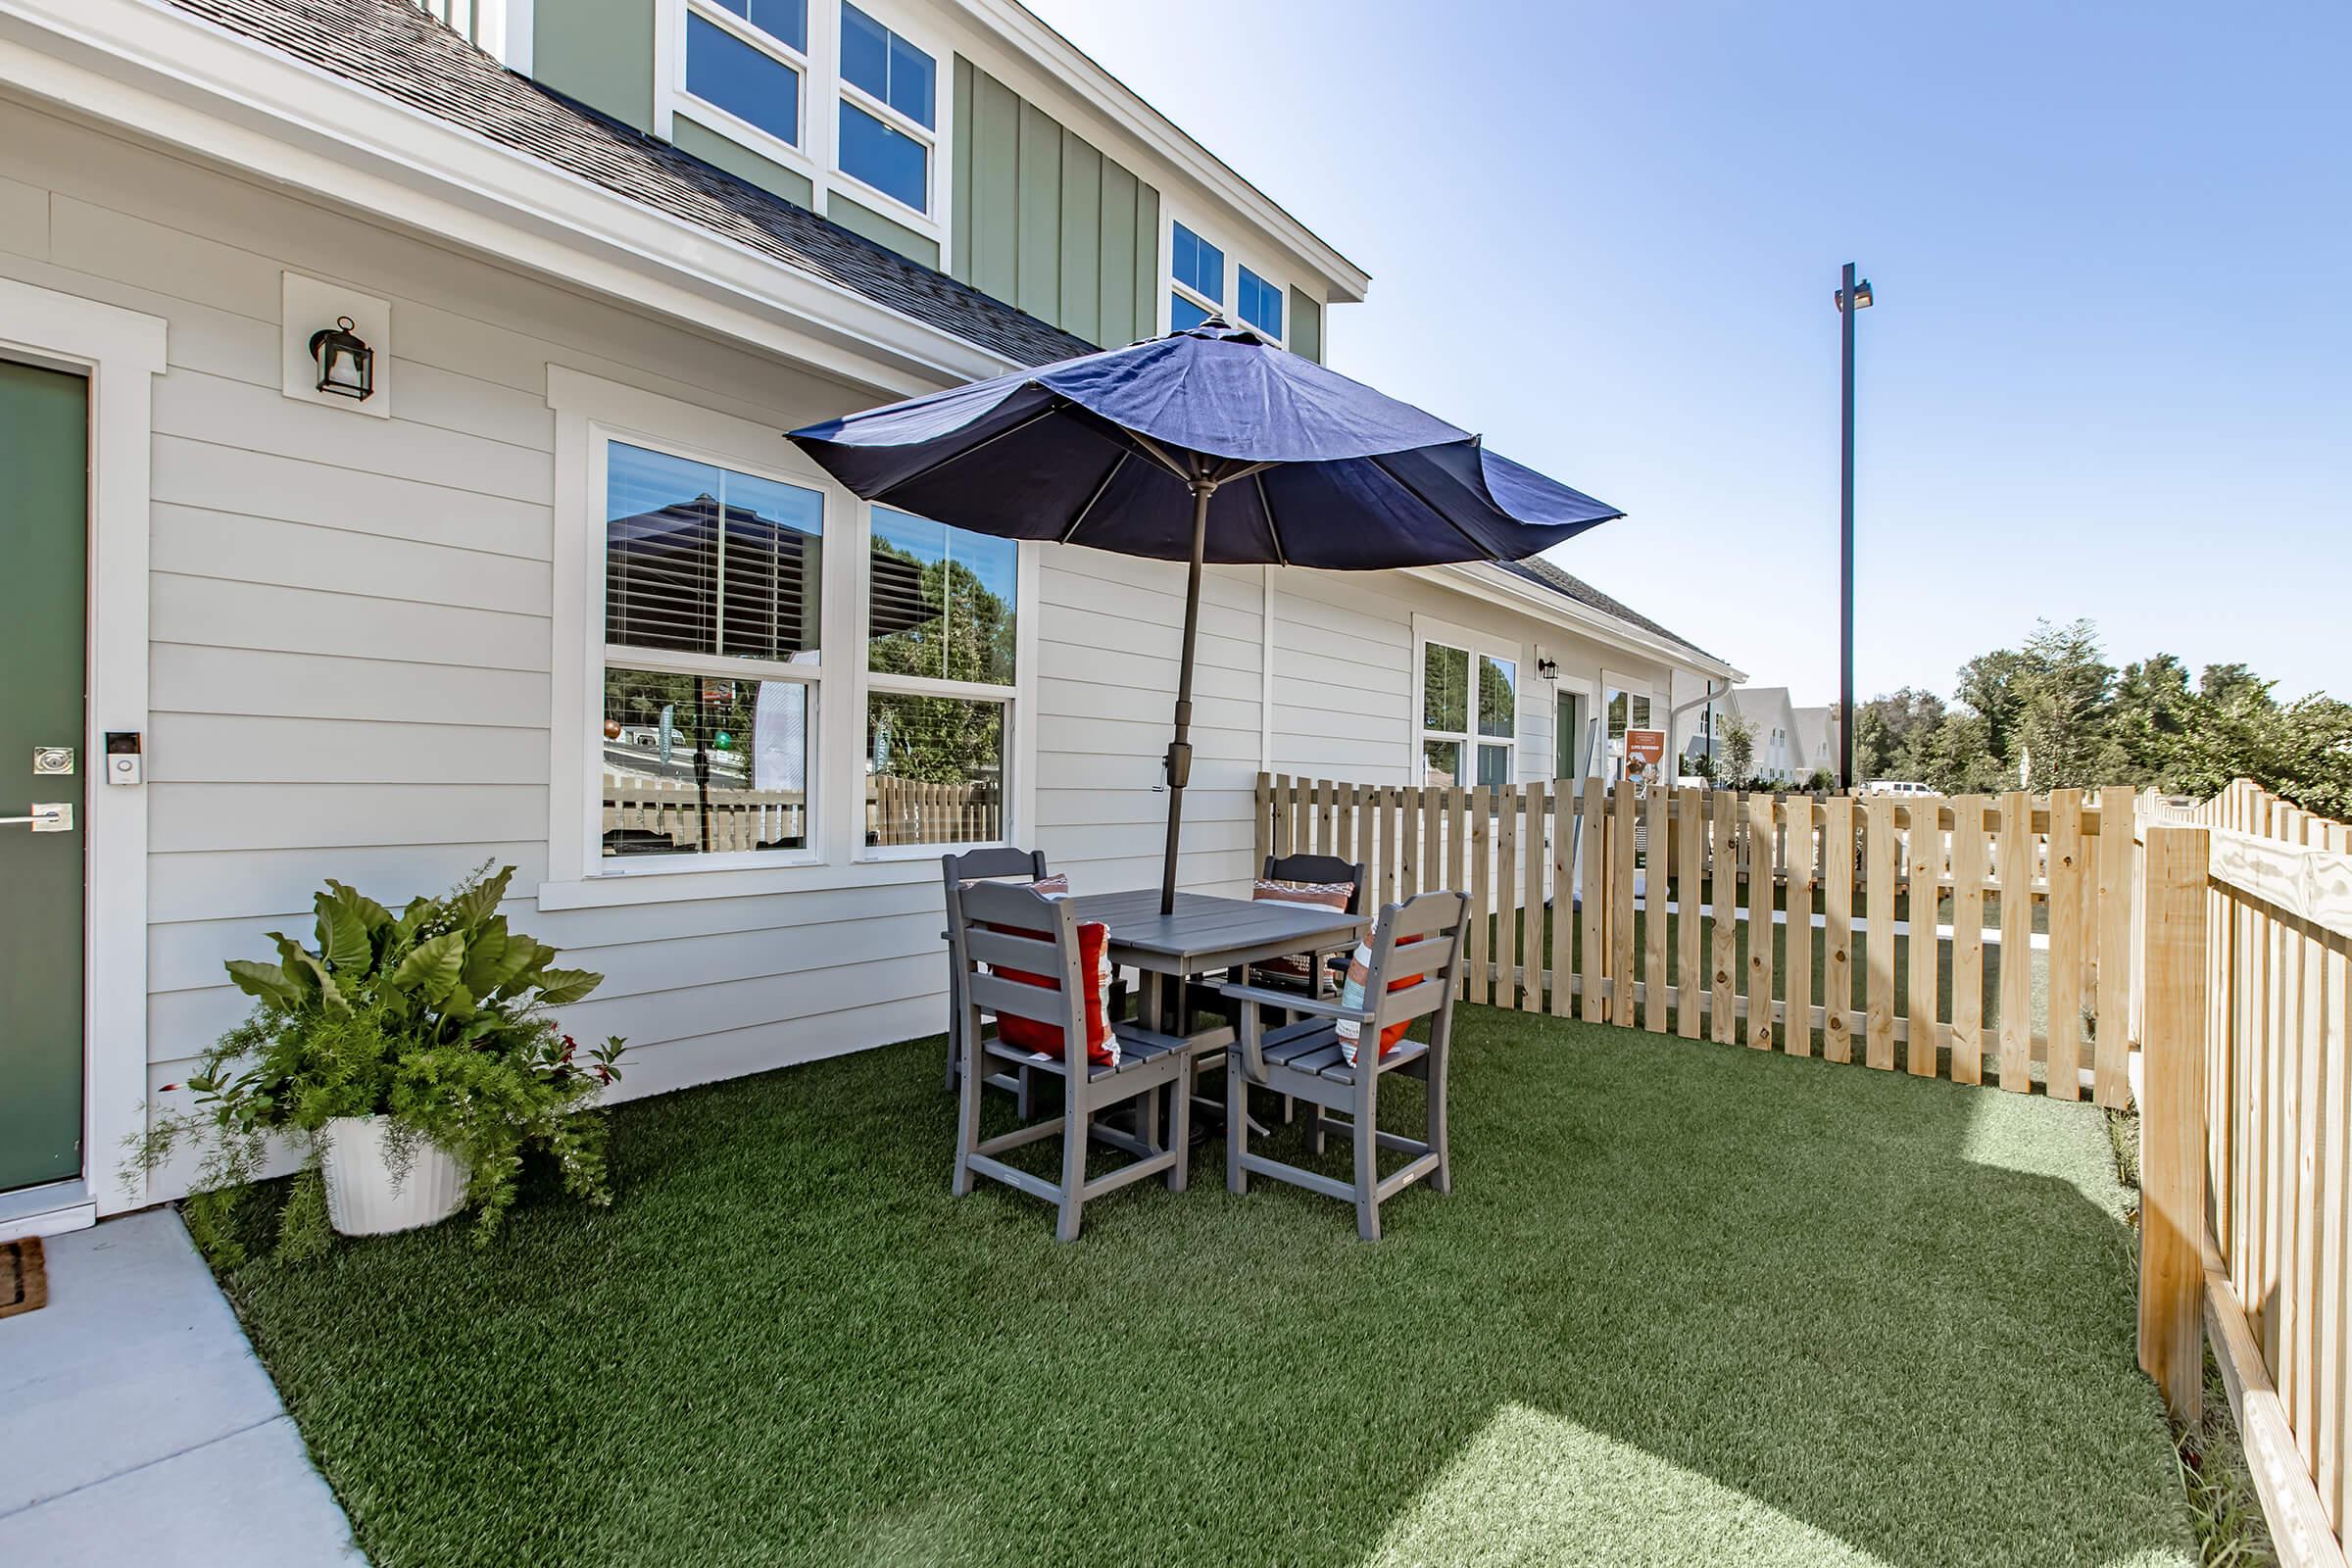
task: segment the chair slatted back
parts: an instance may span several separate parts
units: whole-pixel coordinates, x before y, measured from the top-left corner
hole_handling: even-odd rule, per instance
[[[1087,1071],[1087,990],[1075,914],[1066,900],[1050,898],[1021,883],[982,882],[960,890],[951,930],[961,985],[966,1040],[979,1041],[979,1010],[1038,1021],[1061,1030],[1066,1068],[1081,1080]],[[982,966],[1018,970],[1047,982],[1041,985],[1007,979]]]
[[[1264,862],[1263,877],[1267,880],[1327,884],[1348,882],[1355,889],[1347,912],[1359,916],[1369,912],[1369,884],[1366,864],[1349,862],[1337,857],[1305,853],[1284,857],[1268,856]]]
[[[1377,1029],[1439,1012],[1432,1043],[1442,1045],[1451,1017],[1451,1004],[1465,957],[1469,899],[1465,894],[1439,889],[1382,908],[1371,939],[1366,997],[1377,1012]],[[1394,991],[1388,989],[1390,976],[1421,975],[1419,983]]]

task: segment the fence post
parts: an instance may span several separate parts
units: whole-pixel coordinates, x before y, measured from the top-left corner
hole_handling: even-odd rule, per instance
[[[2200,826],[2150,825],[2146,834],[2143,1058],[2138,1360],[2159,1386],[2176,1420],[2192,1425],[2201,1415],[2203,1338],[2201,1310],[2205,1218],[2204,1083],[2208,831]]]

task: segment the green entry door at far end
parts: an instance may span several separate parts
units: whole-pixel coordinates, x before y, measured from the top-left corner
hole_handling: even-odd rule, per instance
[[[0,1192],[82,1175],[84,851],[85,581],[87,496],[87,383],[75,375],[0,360],[0,666],[6,667],[5,701],[0,701]],[[27,821],[35,804],[70,808],[71,828],[36,832]],[[72,772],[36,771],[36,751],[69,748]],[[67,760],[52,753],[45,765],[53,769]]]

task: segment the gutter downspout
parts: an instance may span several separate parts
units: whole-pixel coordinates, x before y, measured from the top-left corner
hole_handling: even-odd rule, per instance
[[[1715,678],[1708,677],[1705,691],[1701,696],[1671,710],[1669,713],[1669,730],[1670,740],[1674,722],[1686,713],[1704,705],[1709,710],[1707,728],[1708,757],[1711,763],[1714,756],[1713,705],[1718,696],[1727,695],[1731,687],[1730,681],[1722,682],[1720,692]]]

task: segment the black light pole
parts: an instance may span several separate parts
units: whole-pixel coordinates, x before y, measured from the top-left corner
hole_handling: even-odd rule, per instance
[[[1841,318],[1841,597],[1840,700],[1838,711],[1838,780],[1840,791],[1850,793],[1853,786],[1853,736],[1855,722],[1854,661],[1854,429],[1855,314],[1875,303],[1868,279],[1857,282],[1855,264],[1847,263],[1843,269],[1841,284],[1834,299]]]

